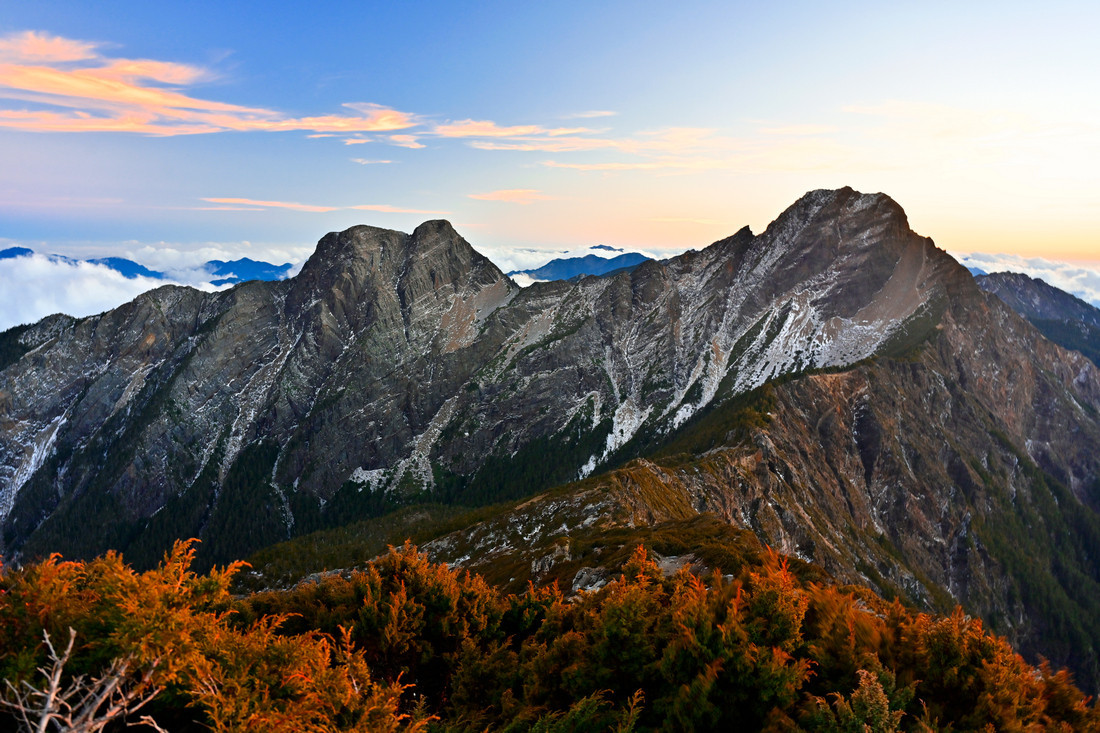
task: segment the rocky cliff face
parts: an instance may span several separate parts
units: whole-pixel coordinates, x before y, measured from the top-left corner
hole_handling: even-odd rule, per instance
[[[201,536],[206,561],[225,561],[294,535],[386,512],[404,501],[479,503],[531,495],[552,485],[594,477],[520,509],[502,526],[477,528],[438,547],[447,559],[473,563],[540,552],[537,567],[552,566],[562,537],[711,514],[838,574],[933,608],[961,602],[1019,640],[1056,658],[1100,642],[1093,618],[1099,618],[1096,509],[1100,494],[1100,377],[1094,364],[1049,342],[999,301],[985,298],[964,268],[911,229],[891,198],[843,189],[807,193],[758,236],[746,229],[703,250],[613,276],[519,288],[442,221],[428,222],[409,234],[361,226],[325,236],[297,278],[245,284],[220,294],[164,287],[102,316],[76,320],[59,316],[0,335],[0,507],[4,554],[15,559],[53,551],[85,556],[115,547],[139,564],[154,561],[175,536]]]
[[[111,546],[148,548],[151,554],[174,533],[205,535],[220,558],[296,532],[360,515],[421,491],[465,500],[520,493],[588,473],[612,461],[639,434],[646,442],[675,428],[711,401],[722,383],[736,393],[790,371],[858,362],[940,310],[958,268],[947,256],[907,228],[904,213],[890,198],[845,190],[808,193],[758,237],[745,230],[708,248],[611,278],[544,284],[521,291],[443,222],[427,222],[410,235],[362,226],[325,237],[301,273],[289,282],[249,283],[214,296],[165,287],[105,315],[81,320],[55,319],[13,336],[28,353],[0,373],[0,399],[5,421],[0,432],[0,500],[6,552],[92,552]],[[251,516],[244,531],[229,529],[246,506]]]
[[[975,277],[976,282],[982,289],[995,295],[1039,329],[1048,339],[1066,348],[1079,351],[1100,366],[1100,309],[1041,280],[1019,273],[1001,272]]]
[[[1100,560],[1100,515],[1095,511],[1100,500],[1100,373],[1086,358],[1048,343],[997,299],[987,299],[961,281],[924,340],[893,356],[879,356],[849,368],[803,375],[769,385],[746,396],[723,397],[667,440],[663,448],[598,478],[556,490],[493,519],[430,543],[434,556],[518,585],[551,576],[568,588],[584,588],[606,576],[600,566],[619,543],[652,539],[636,531],[711,515],[736,528],[749,529],[770,546],[822,566],[840,580],[866,585],[929,610],[948,611],[960,603],[1034,659],[1040,654],[1060,665],[1070,665],[1087,688],[1100,688]],[[700,556],[715,542],[709,535],[684,543]]]

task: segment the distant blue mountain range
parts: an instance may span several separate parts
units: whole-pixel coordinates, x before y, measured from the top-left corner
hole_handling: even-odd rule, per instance
[[[105,266],[120,273],[125,277],[132,279],[139,276],[157,279],[164,279],[166,276],[161,272],[152,270],[140,264],[128,259],[115,257],[109,257],[86,260],[86,262]]]
[[[217,279],[211,281],[213,285],[232,284],[249,280],[278,280],[285,279],[293,265],[289,263],[279,265],[247,258],[242,258],[237,260],[229,261],[212,260],[205,263],[203,267],[212,273]]]
[[[232,261],[210,260],[200,267],[211,275],[210,283],[214,285],[234,284],[250,280],[284,280],[293,266],[289,262],[279,265],[247,258],[242,258]],[[154,279],[166,279],[170,277],[162,272],[150,269],[129,259],[113,257],[80,260],[60,255],[47,255],[51,260],[71,264],[77,264],[81,262],[104,266],[121,274],[128,279],[143,277]],[[13,247],[0,251],[0,260],[34,255],[34,251],[24,247]]]
[[[580,257],[554,259],[539,268],[509,272],[509,276],[518,275],[526,275],[536,280],[568,280],[588,275],[601,276],[636,267],[651,258],[637,253],[627,253],[611,258],[606,258],[595,255],[588,255]],[[601,249],[613,251],[621,251],[605,245],[596,245],[591,249]]]

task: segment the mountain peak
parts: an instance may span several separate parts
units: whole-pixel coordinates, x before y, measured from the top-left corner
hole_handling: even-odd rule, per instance
[[[414,229],[412,236],[416,237],[431,236],[437,236],[452,237],[461,239],[461,237],[455,229],[449,220],[443,219],[426,220]]]
[[[846,186],[839,189],[818,189],[807,192],[784,211],[768,226],[769,231],[772,227],[787,228],[793,224],[799,229],[819,215],[830,218],[851,217],[864,212],[871,212],[871,216],[891,218],[899,225],[908,228],[907,216],[901,206],[884,193],[863,193]]]
[[[411,234],[367,225],[356,225],[340,232],[331,232],[322,238],[302,269],[302,275],[309,279],[320,272],[331,271],[344,272],[362,265],[371,268],[381,266],[383,262],[393,264],[407,259],[440,258],[444,260],[456,258],[468,264],[474,259],[483,259],[455,229],[448,220],[439,219],[422,222]]]
[[[316,249],[294,281],[292,302],[302,305],[312,301],[322,300],[330,311],[365,325],[371,301],[397,299],[407,320],[413,317],[414,304],[468,298],[480,290],[499,286],[504,294],[516,288],[495,265],[471,247],[447,220],[430,220],[419,225],[411,234],[365,225],[355,226],[341,232],[329,233],[319,241]]]

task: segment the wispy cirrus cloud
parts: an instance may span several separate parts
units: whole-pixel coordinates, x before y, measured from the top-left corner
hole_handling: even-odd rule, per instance
[[[104,44],[29,31],[0,37],[0,128],[45,132],[124,132],[163,136],[201,134],[231,131],[303,132],[314,138],[336,137],[349,146],[377,142],[410,149],[424,149],[428,140],[456,140],[478,150],[566,154],[602,151],[615,154],[618,160],[549,161],[548,166],[588,171],[690,170],[723,167],[733,143],[707,128],[673,127],[624,135],[589,127],[530,123],[508,124],[493,120],[468,118],[434,123],[417,114],[370,103],[346,103],[343,113],[295,117],[274,110],[207,98],[195,93],[195,87],[218,77],[214,70],[198,65],[151,59],[120,58],[107,53]],[[596,109],[563,114],[559,119],[599,119],[615,116],[613,111]]]
[[[413,214],[442,215],[449,214],[449,211],[429,210],[398,207],[382,204],[377,204],[373,205],[358,205],[347,207],[347,209],[371,211],[385,213],[404,213]]]
[[[361,165],[370,165],[391,164],[395,161],[386,159],[374,159],[352,158],[351,161]]]
[[[419,142],[417,136],[409,134],[397,134],[395,135],[389,135],[388,139],[391,143],[400,147],[404,147],[412,149],[420,149],[426,147],[425,145]]]
[[[324,213],[341,210],[361,210],[385,213],[403,213],[436,215],[451,213],[446,211],[399,207],[387,204],[368,204],[345,206],[330,206],[268,200],[260,200],[247,198],[227,197],[208,197],[201,200],[211,203],[230,205],[222,207],[198,207],[202,210],[255,211],[270,209],[281,209],[312,213]]]
[[[438,125],[431,129],[433,134],[440,137],[455,138],[518,138],[571,136],[592,132],[587,128],[574,127],[548,128],[538,125],[522,125],[502,126],[493,121],[469,119]]]
[[[607,152],[630,160],[588,162],[544,161],[544,166],[588,171],[619,171],[673,169],[710,169],[729,166],[729,156],[748,147],[744,141],[721,135],[713,128],[669,127],[657,130],[645,131],[626,136],[595,135],[570,133],[559,136],[518,136],[502,139],[482,138],[469,141],[470,146],[480,150],[559,153]]]
[[[614,111],[604,110],[590,110],[586,111],[578,112],[562,115],[561,119],[584,119],[601,118],[615,116],[619,113]]]
[[[165,136],[233,131],[303,131],[321,133],[392,132],[417,125],[416,116],[376,104],[349,103],[342,106],[355,113],[292,117],[269,109],[232,104],[189,95],[180,89],[214,78],[213,71],[194,65],[146,59],[107,58],[99,52],[102,44],[63,38],[31,31],[0,37],[0,99],[33,105],[19,109],[0,109],[0,127],[41,132],[126,132]]]
[[[552,200],[554,197],[546,195],[536,189],[503,189],[484,193],[474,194],[469,194],[468,198],[479,200],[512,203],[527,205],[539,200]]]
[[[97,44],[89,42],[66,39],[35,31],[27,31],[0,38],[0,63],[33,62],[65,62],[78,61],[94,57]]]
[[[251,207],[287,209],[297,211],[321,213],[334,211],[342,207],[321,206],[305,204],[294,202],[288,202],[242,198],[202,198],[203,201],[219,204],[237,204]]]

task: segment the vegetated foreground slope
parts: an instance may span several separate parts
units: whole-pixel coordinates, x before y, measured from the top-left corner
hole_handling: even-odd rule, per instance
[[[0,675],[11,684],[0,695],[0,726],[16,728],[14,706],[29,710],[28,730],[51,692],[91,691],[80,712],[97,723],[154,722],[163,730],[465,731],[902,730],[1097,730],[1100,712],[1062,672],[1028,666],[1005,642],[959,611],[946,618],[925,615],[883,601],[864,589],[836,587],[811,567],[763,548],[751,533],[725,528],[730,538],[722,571],[702,576],[665,570],[640,547],[620,559],[604,588],[567,601],[555,587],[505,595],[477,576],[429,563],[410,546],[391,551],[360,570],[284,591],[234,598],[227,593],[228,570],[200,577],[189,570],[191,555],[182,543],[154,570],[137,575],[114,554],[87,563],[50,560],[0,574]],[[692,527],[673,527],[672,536],[690,533]]]
[[[575,478],[616,462],[631,439],[658,439],[707,405],[722,385],[736,394],[790,371],[854,363],[934,318],[965,272],[928,240],[909,231],[903,211],[889,197],[844,190],[807,193],[757,237],[746,229],[705,249],[607,278],[535,285],[522,291],[443,222],[427,222],[410,235],[362,226],[326,236],[298,276],[287,281],[249,283],[216,295],[165,287],[101,316],[78,320],[59,317],[3,335],[3,348],[14,360],[0,374],[0,513],[5,553],[18,557],[60,551],[86,557],[113,546],[140,564],[152,564],[174,536],[200,536],[204,561],[226,561],[294,534],[378,514],[421,494],[452,503],[495,501]]]

